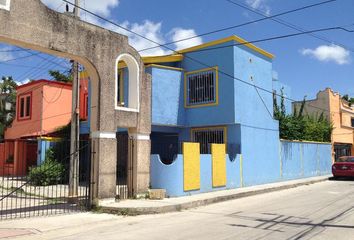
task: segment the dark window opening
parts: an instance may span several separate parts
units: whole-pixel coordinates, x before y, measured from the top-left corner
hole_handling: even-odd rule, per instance
[[[20,117],[23,118],[24,117],[25,105],[25,100],[26,99],[22,98],[20,100]]]
[[[207,70],[209,71],[200,72],[192,74],[187,74],[187,93],[188,91],[187,105],[206,104],[211,103],[215,103],[216,101],[216,74],[215,70]]]
[[[159,154],[161,161],[165,164],[171,164],[174,160],[176,156],[180,151],[179,146],[178,135],[175,133],[163,133],[153,132],[151,135],[151,154]]]
[[[31,98],[32,97],[28,96],[26,98],[26,115],[24,116],[29,117],[30,116],[31,104]]]
[[[192,130],[192,141],[200,143],[200,153],[203,154],[211,154],[211,144],[215,143],[216,144],[222,144],[226,143],[225,139],[225,135],[224,128],[214,128],[210,129],[199,129],[201,130],[196,129]]]

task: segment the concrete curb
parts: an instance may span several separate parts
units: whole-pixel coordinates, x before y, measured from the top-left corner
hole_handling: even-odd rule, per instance
[[[291,183],[278,186],[265,187],[265,188],[247,191],[226,195],[211,197],[199,200],[192,200],[189,202],[171,204],[163,206],[141,207],[131,207],[107,206],[100,206],[98,210],[100,212],[113,214],[133,216],[139,215],[158,214],[164,213],[175,212],[188,209],[226,201],[231,200],[238,199],[251,196],[278,191],[294,188],[301,186],[313,184],[325,181],[331,178],[327,176],[322,178],[317,179],[313,179],[306,181]]]

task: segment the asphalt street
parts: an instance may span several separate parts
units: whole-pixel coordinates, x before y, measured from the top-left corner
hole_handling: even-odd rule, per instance
[[[105,214],[96,214],[88,213],[42,218],[24,219],[0,223],[2,228],[15,228],[25,230],[33,229],[33,234],[20,236],[15,239],[36,239],[91,240],[103,239],[107,240],[114,239],[181,239],[185,240],[190,239],[253,239],[280,239],[293,240],[297,239],[346,240],[354,239],[354,181],[327,181],[320,183],[234,200],[174,213],[129,217],[116,216]]]

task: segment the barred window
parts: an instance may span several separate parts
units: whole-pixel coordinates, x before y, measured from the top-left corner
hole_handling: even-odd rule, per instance
[[[217,88],[216,90],[217,82],[217,70],[213,68],[210,69],[207,69],[202,71],[187,73],[186,76],[187,100],[187,106],[191,106],[195,105],[204,104],[217,103]]]
[[[211,152],[211,144],[215,143],[218,144],[222,144],[226,143],[226,139],[225,138],[226,134],[225,132],[225,128],[221,127],[220,128],[200,129],[193,129],[192,132],[192,141],[200,143],[200,153],[203,154],[210,154]]]

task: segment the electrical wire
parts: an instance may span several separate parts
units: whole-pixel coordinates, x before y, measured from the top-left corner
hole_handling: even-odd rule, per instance
[[[290,28],[300,32],[307,32],[308,30],[283,20],[275,17],[273,17],[268,19]],[[230,0],[225,0],[228,2],[247,10],[256,14],[260,15],[264,17],[268,17],[268,16],[264,11],[258,10],[248,6],[245,4],[237,2]],[[312,33],[307,34],[315,38],[326,42],[332,44],[336,44],[334,45],[340,46],[354,53],[354,49],[343,44],[334,41],[319,35]],[[354,24],[350,24],[342,27],[349,27],[354,26]]]
[[[159,46],[167,49],[173,52],[178,54],[179,52],[169,47],[165,44],[161,44],[144,36],[118,24],[112,21],[92,12],[66,0],[61,0],[92,15],[113,25],[117,27],[127,31],[148,41],[149,41]],[[187,55],[185,55],[185,59],[186,58],[201,65],[202,66],[213,69],[226,76],[237,81],[239,81],[247,85],[255,87],[259,90],[261,90],[265,92],[267,92],[273,95],[273,91],[264,88],[259,86],[254,85],[246,81],[220,70],[221,69],[216,69],[213,67],[205,63],[198,60]],[[342,27],[333,27],[327,29],[341,29],[348,32],[354,32],[354,31],[346,29]],[[281,95],[277,93],[274,94],[277,96],[282,97],[287,100],[293,101],[297,101],[295,100]],[[323,111],[332,113],[331,112],[331,111],[327,109],[323,109],[316,106],[311,106],[311,107],[322,110]],[[242,45],[245,45],[249,43],[250,42],[247,42]],[[313,30],[311,31],[315,31],[317,30]],[[258,42],[261,40],[257,40]],[[324,29],[321,30],[324,31]]]
[[[39,54],[41,53],[32,53],[28,55],[15,58],[3,61],[0,61],[0,64],[5,63],[11,62],[12,61],[16,61],[18,60],[27,58],[38,55]]]
[[[257,43],[270,41],[282,39],[292,37],[303,35],[311,33],[328,31],[337,30],[341,30],[349,33],[353,33],[354,31],[354,30],[350,30],[343,27],[344,26],[339,26],[337,27],[332,27],[317,29],[311,30],[304,32],[290,34],[260,39],[257,40],[247,41],[244,43],[239,43],[227,45],[216,47],[209,47],[207,48],[194,50],[188,51],[188,53],[195,52],[200,52],[209,51],[217,49],[227,48],[229,47],[245,45]],[[179,52],[177,51],[176,51],[177,53]]]
[[[39,65],[42,69],[43,67],[43,71],[36,71],[35,69],[31,69],[26,72],[23,73],[17,77],[15,78],[18,79],[28,78],[31,79],[35,79],[37,78],[33,76],[35,75],[33,74],[38,74],[36,76],[40,73],[45,71],[48,72],[50,66],[54,66],[54,64],[50,62],[46,62],[46,60],[42,60],[38,65],[39,68]]]
[[[169,45],[184,41],[193,39],[195,38],[204,36],[220,32],[237,28],[242,27],[256,23],[263,21],[281,16],[299,11],[300,11],[314,7],[320,6],[326,4],[331,3],[338,0],[329,0],[322,2],[318,3],[309,5],[294,9],[283,12],[270,16],[266,16],[263,18],[258,19],[232,26],[215,30],[193,36],[175,41],[164,44],[165,45]],[[161,46],[157,46],[155,47],[151,47],[140,50],[138,51],[140,52],[153,49],[160,47]]]

